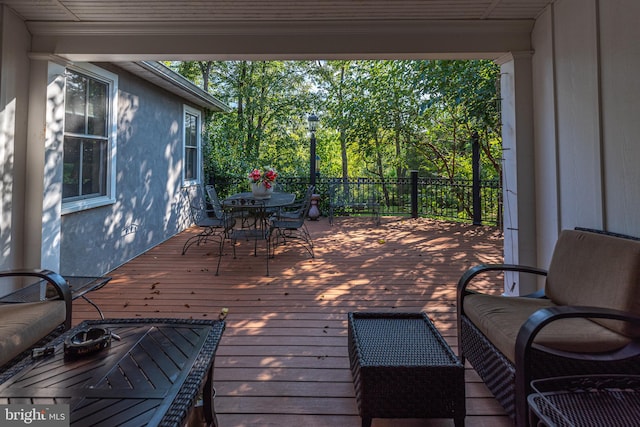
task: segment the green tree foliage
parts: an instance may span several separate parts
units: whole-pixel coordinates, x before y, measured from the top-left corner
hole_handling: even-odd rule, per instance
[[[479,132],[483,164],[482,172],[485,178],[494,178],[500,176],[501,141],[499,107],[497,89],[499,74],[499,66],[487,61],[425,61],[419,63],[420,79],[418,85],[422,91],[423,136],[415,146],[418,157],[424,157],[429,163],[425,170],[451,179],[471,176],[471,148],[469,143],[474,132]]]
[[[498,178],[500,173],[501,145],[497,87],[499,68],[488,61],[227,61],[223,62],[193,62],[173,63],[172,67],[233,107],[232,113],[210,115],[207,125],[206,170],[209,176],[243,175],[256,166],[274,166],[281,174],[304,177],[308,175],[309,141],[306,118],[311,111],[322,118],[317,136],[322,175],[347,177],[366,176],[379,178],[407,176],[409,170],[419,170],[421,174],[451,179],[471,177],[471,134],[479,132],[482,151],[482,172],[484,178]]]
[[[294,175],[304,175],[304,163],[296,160],[303,154],[303,141],[299,141],[306,118],[306,112],[311,110],[310,104],[314,97],[307,71],[308,66],[304,62],[284,61],[242,61],[196,62],[169,63],[174,69],[200,86],[209,88],[209,92],[233,108],[232,112],[211,115],[206,122],[205,169],[208,176],[235,176],[248,173],[249,169],[256,167],[273,166],[282,172]]]
[[[339,150],[340,173],[332,176],[340,176],[347,180],[349,173],[348,139],[347,133],[350,128],[351,117],[356,115],[352,107],[353,100],[349,88],[353,86],[352,77],[352,61],[317,61],[313,70],[313,75],[316,79],[320,97],[324,100],[323,105],[323,125],[336,131],[339,144]],[[325,159],[329,158],[325,155]]]

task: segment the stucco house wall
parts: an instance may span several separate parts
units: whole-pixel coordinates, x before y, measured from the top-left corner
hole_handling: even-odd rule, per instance
[[[184,100],[112,64],[99,63],[93,64],[118,75],[118,98],[116,202],[110,205],[62,215],[60,255],[60,272],[64,275],[99,275],[104,274],[174,235],[189,226],[188,201],[182,180],[183,150],[183,118]]]

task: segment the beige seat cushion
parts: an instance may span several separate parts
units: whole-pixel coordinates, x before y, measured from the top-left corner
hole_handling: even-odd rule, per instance
[[[50,333],[65,321],[65,302],[60,300],[28,303],[22,303],[0,304],[0,367],[35,344]]]
[[[506,297],[487,295],[469,295],[464,298],[464,310],[467,316],[478,328],[511,362],[515,363],[515,343],[520,328],[531,314],[541,308],[554,306],[554,303],[547,299],[526,298],[518,297]],[[587,319],[563,319],[551,323],[538,334],[535,343],[559,350],[589,353],[604,352],[618,349],[629,343],[629,339]]]

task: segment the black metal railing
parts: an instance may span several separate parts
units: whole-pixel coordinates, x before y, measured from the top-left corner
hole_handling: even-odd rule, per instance
[[[418,177],[414,172],[409,178],[393,179],[352,178],[345,182],[340,178],[316,177],[316,193],[320,195],[319,207],[322,214],[327,216],[329,209],[329,186],[338,183],[346,184],[367,200],[375,198],[380,203],[380,215],[389,216],[427,217],[481,224],[502,226],[502,188],[499,180],[480,180],[479,200],[476,206],[480,206],[480,212],[474,212],[473,179],[455,179]],[[232,194],[249,190],[247,177],[234,177],[214,182],[220,197],[226,197]],[[309,183],[309,178],[289,177],[279,177],[276,184],[276,191],[285,191],[295,193],[298,198],[303,198]]]

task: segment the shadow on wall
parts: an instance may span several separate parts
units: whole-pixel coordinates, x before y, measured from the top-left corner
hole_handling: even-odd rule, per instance
[[[124,92],[121,87],[119,95],[118,128],[116,170],[116,200],[114,204],[65,215],[62,219],[61,272],[68,275],[103,275],[190,226],[188,199],[182,186],[182,164],[183,152],[181,127],[175,117],[182,117],[182,104],[175,108],[160,97],[147,96],[143,99],[136,95]]]

